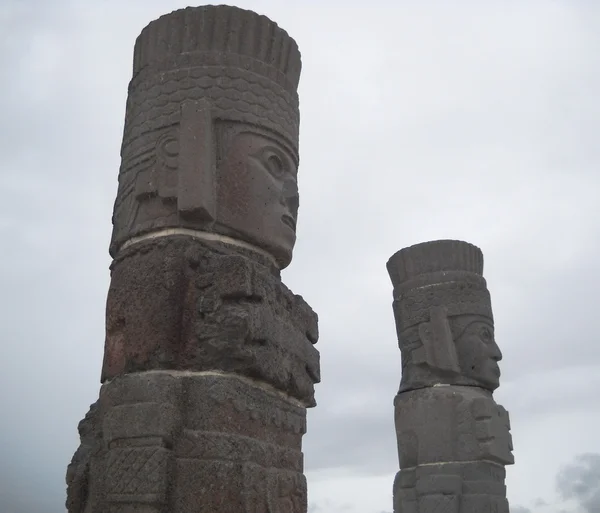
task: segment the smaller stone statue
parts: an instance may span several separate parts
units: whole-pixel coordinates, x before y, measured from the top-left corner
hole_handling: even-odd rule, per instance
[[[399,345],[402,356],[402,378],[399,392],[395,400],[395,418],[400,468],[394,486],[394,513],[423,513],[433,511],[441,513],[508,513],[504,480],[505,476],[504,465],[514,463],[508,413],[493,400],[492,393],[499,385],[501,352],[495,340],[491,302],[483,274],[483,255],[477,247],[462,241],[443,240],[420,244],[401,250],[391,257],[387,266],[394,288],[394,309]]]

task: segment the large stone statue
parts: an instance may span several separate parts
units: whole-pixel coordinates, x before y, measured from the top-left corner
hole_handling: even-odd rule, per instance
[[[306,429],[306,408],[315,405],[314,386],[319,380],[319,356],[314,346],[318,339],[317,316],[301,297],[290,292],[280,280],[280,270],[291,263],[298,208],[297,170],[299,117],[297,88],[302,64],[296,43],[272,21],[249,11],[227,6],[207,6],[176,11],[150,23],[137,38],[126,112],[118,190],[113,219],[111,282],[107,301],[106,338],[100,397],[80,425],[81,444],[67,472],[69,513],[305,513],[308,507],[300,441]]]
[[[483,275],[483,255],[478,248],[466,242],[444,240],[419,244],[399,251],[389,259],[387,266],[394,288],[393,306],[402,358],[402,378],[399,392],[395,400],[395,418],[400,468],[394,483],[394,513],[509,513],[505,484],[505,465],[514,463],[508,412],[493,401],[492,393],[499,385],[501,353],[495,341],[490,297]]]

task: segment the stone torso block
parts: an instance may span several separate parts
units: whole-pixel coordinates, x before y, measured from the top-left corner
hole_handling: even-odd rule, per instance
[[[397,394],[395,401],[395,422],[397,434],[400,468],[407,468],[419,465],[441,462],[484,461],[505,465],[514,463],[512,442],[508,413],[503,407],[496,404],[488,391],[471,387],[449,386],[438,386]]]
[[[129,248],[114,262],[107,304],[106,346],[102,380],[108,380],[125,373],[161,369],[235,372],[264,382],[294,397],[310,406],[314,404],[314,384],[320,380],[319,355],[314,346],[318,339],[317,316],[301,297],[292,293],[281,281],[278,273],[269,266],[223,244],[205,242],[182,237],[171,237],[159,242],[143,242]]]

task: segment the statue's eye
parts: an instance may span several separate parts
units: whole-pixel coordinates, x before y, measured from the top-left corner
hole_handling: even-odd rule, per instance
[[[255,162],[265,169],[275,178],[282,181],[287,175],[292,173],[293,169],[291,161],[284,152],[282,152],[279,148],[272,146],[266,146],[261,149],[255,154],[249,157]]]
[[[273,153],[269,153],[266,157],[266,166],[270,173],[277,178],[282,177],[285,171],[285,167],[283,162],[281,158],[277,155]]]
[[[481,331],[481,337],[485,342],[489,342],[492,340],[492,336],[491,331],[487,328],[483,328]]]

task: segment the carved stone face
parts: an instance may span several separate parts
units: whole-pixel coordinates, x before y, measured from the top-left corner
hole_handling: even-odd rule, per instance
[[[502,354],[494,338],[494,329],[490,320],[484,316],[473,316],[460,317],[460,325],[465,326],[458,335],[455,342],[458,359],[462,374],[466,377],[470,378],[485,388],[493,390],[499,387],[500,370],[498,364],[502,358]]]
[[[286,146],[273,137],[244,130],[240,130],[229,138],[217,170],[217,222],[242,238],[266,250],[276,258],[282,269],[290,263],[296,238],[296,224],[299,201],[297,182],[297,165],[291,152]]]

